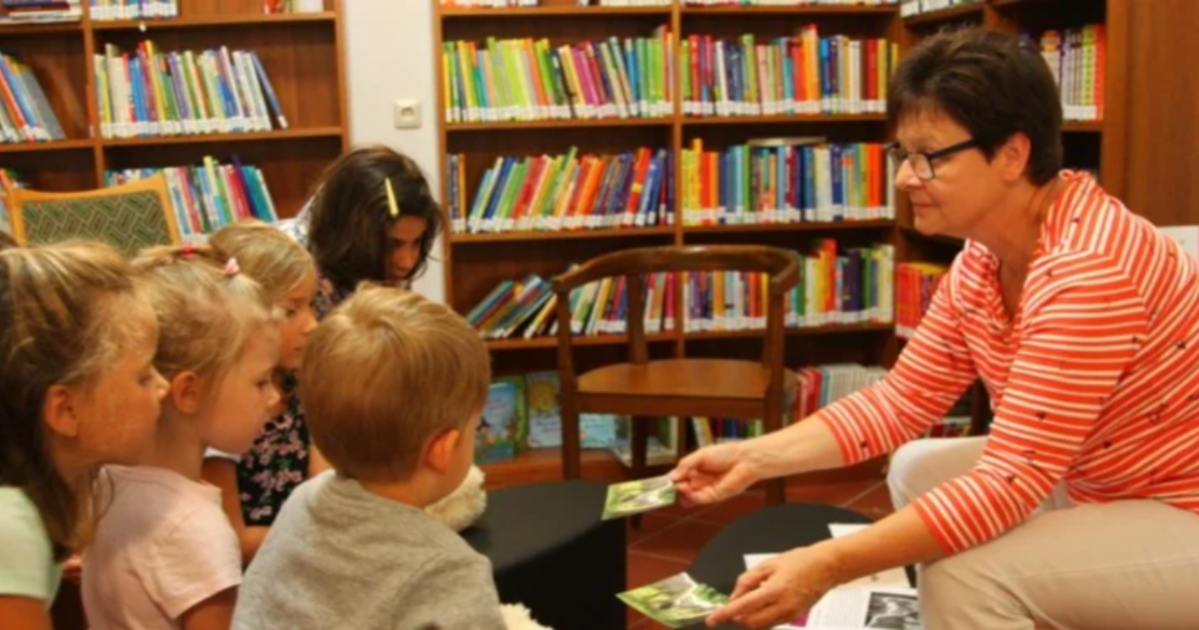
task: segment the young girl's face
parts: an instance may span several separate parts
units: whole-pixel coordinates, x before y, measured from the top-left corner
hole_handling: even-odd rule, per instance
[[[205,417],[201,421],[206,445],[228,453],[239,454],[247,451],[269,417],[269,410],[278,402],[280,397],[272,382],[271,375],[279,360],[279,340],[276,334],[251,334],[239,358],[218,383],[208,393],[210,403],[206,407]]]
[[[156,424],[161,412],[161,402],[169,391],[169,384],[158,372],[152,364],[157,344],[157,320],[147,311],[138,329],[144,331],[135,342],[122,345],[115,361],[81,392],[74,408],[78,424],[77,447],[88,459],[103,463],[132,464],[153,438]]]
[[[309,271],[299,283],[284,295],[279,305],[285,314],[285,318],[280,326],[280,346],[278,367],[288,370],[294,370],[299,368],[302,356],[308,337],[318,324],[312,306],[317,290],[317,278],[315,269]]]
[[[408,279],[420,263],[421,251],[421,242],[429,223],[423,218],[408,216],[402,216],[394,222],[388,232],[389,248],[387,275],[388,281],[394,282]]]

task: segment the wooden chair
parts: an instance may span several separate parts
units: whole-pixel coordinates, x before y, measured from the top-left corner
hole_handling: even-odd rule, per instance
[[[634,475],[644,476],[646,465],[645,425],[638,416],[705,416],[763,420],[766,432],[781,428],[785,397],[795,389],[795,375],[783,367],[784,341],[784,295],[798,284],[802,261],[796,252],[763,246],[670,247],[637,248],[603,255],[552,280],[557,299],[558,352],[561,390],[564,477],[571,479],[580,477],[580,412],[626,414],[633,416],[631,435]],[[645,275],[658,272],[715,271],[720,270],[768,273],[769,277],[768,313],[762,362],[737,360],[697,359],[649,360],[644,323]],[[629,335],[629,362],[602,367],[581,375],[575,374],[572,347],[570,292],[600,278],[626,276],[628,282],[627,328]],[[768,504],[784,503],[785,480],[778,479],[767,483]]]
[[[21,245],[47,244],[75,238],[83,238],[105,241],[131,257],[146,246],[176,244],[181,241],[180,232],[170,201],[165,178],[162,174],[147,179],[120,186],[82,192],[56,193],[22,189],[15,189],[11,195],[11,218],[14,239]]]

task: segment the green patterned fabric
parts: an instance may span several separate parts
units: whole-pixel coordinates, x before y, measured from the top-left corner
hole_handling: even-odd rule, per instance
[[[146,246],[172,244],[172,233],[158,195],[148,190],[116,196],[66,200],[25,201],[21,208],[25,237],[30,245],[53,243],[73,238],[88,238],[107,242],[131,257]]]

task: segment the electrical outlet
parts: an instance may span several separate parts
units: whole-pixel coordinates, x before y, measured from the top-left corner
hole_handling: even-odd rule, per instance
[[[410,129],[419,128],[421,124],[420,107],[420,102],[415,99],[397,99],[393,105],[394,126],[398,129]]]

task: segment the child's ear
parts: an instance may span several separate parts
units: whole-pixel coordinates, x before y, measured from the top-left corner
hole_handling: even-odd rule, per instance
[[[187,371],[182,371],[169,380],[170,389],[168,396],[171,403],[178,411],[188,414],[198,413],[203,397],[204,384],[199,376],[193,372]]]
[[[462,438],[462,432],[457,429],[451,429],[435,436],[427,447],[425,461],[428,466],[441,474],[447,473],[451,466],[454,455]]]
[[[42,410],[43,417],[48,427],[55,433],[66,438],[76,438],[79,430],[79,420],[75,403],[75,397],[81,394],[65,385],[54,384],[47,391]]]

